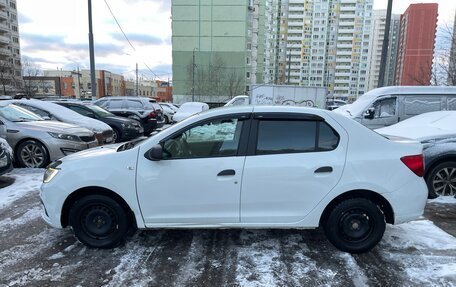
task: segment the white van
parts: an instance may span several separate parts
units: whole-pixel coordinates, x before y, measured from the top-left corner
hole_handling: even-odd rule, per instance
[[[411,117],[427,112],[447,110],[456,110],[456,87],[417,86],[393,86],[374,89],[361,96],[352,104],[346,105],[334,110],[334,112],[342,114],[359,122],[369,128],[374,129],[391,125]]]

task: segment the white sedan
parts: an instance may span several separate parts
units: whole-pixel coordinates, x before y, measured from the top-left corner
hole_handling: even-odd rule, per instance
[[[43,205],[43,219],[56,228],[71,226],[80,241],[91,247],[110,248],[121,244],[135,229],[179,228],[323,228],[330,242],[343,251],[359,253],[372,249],[382,238],[386,223],[397,224],[416,219],[423,214],[428,190],[422,177],[423,171],[422,147],[419,143],[391,141],[347,118],[325,110],[297,107],[238,106],[211,110],[189,118],[145,140],[97,148],[71,155],[50,165],[46,171],[40,193]]]
[[[173,116],[172,118],[173,122],[179,122],[193,115],[209,109],[209,107],[206,103],[196,102],[189,102],[182,104],[178,110]]]

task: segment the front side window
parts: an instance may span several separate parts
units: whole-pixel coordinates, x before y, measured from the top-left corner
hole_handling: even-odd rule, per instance
[[[380,100],[375,102],[373,106],[374,106],[375,110],[375,118],[382,118],[394,116],[396,115],[396,99],[395,97],[393,98],[389,98]]]
[[[258,131],[256,151],[256,155],[267,155],[276,154],[297,153],[318,152],[331,151],[336,149],[339,143],[339,136],[335,130],[330,127],[325,121],[301,120],[260,120],[258,124]]]
[[[243,121],[238,119],[219,119],[215,120],[212,120],[191,128],[167,140],[163,143],[164,159],[197,158],[217,157],[228,156],[236,156],[238,151],[240,138],[243,125]]]

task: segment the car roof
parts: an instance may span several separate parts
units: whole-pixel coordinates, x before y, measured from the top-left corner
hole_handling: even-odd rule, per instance
[[[119,99],[124,100],[122,99],[133,100],[139,100],[146,101],[144,100],[156,102],[156,100],[150,98],[139,96],[106,96],[99,99],[97,99],[97,101],[104,100]]]
[[[364,94],[359,98],[376,98],[380,96],[389,95],[421,95],[425,94],[426,95],[430,95],[434,94],[443,95],[452,94],[456,95],[456,87],[446,86],[388,86],[390,87],[385,87],[374,89]]]

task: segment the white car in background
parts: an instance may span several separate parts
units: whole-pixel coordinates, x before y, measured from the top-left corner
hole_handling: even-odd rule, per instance
[[[171,108],[167,105],[160,103],[161,108],[162,106],[165,122],[165,124],[167,124],[171,123],[173,115],[176,113],[177,109],[175,109],[175,110]]]
[[[209,106],[205,103],[199,102],[188,102],[181,105],[178,111],[174,114],[173,119],[172,117],[173,122],[179,122],[195,114],[199,113],[203,111],[209,110]]]
[[[46,120],[54,120],[83,127],[93,132],[100,145],[112,143],[114,142],[113,131],[110,126],[98,120],[83,116],[63,106],[48,101],[20,99],[22,100],[16,100],[4,101],[10,103],[11,103],[26,109],[38,115]]]
[[[165,106],[169,108],[175,112],[177,112],[179,108],[178,106],[172,103],[160,102],[158,103],[162,106]]]
[[[43,219],[56,228],[71,226],[80,241],[91,247],[110,248],[122,243],[135,229],[178,228],[323,228],[330,242],[343,251],[358,253],[369,251],[381,240],[387,223],[398,224],[416,219],[422,215],[427,200],[427,187],[422,177],[423,171],[422,146],[417,142],[389,140],[345,117],[325,110],[299,107],[240,106],[210,110],[191,117],[145,140],[97,148],[66,157],[47,168],[40,194],[43,205]]]

